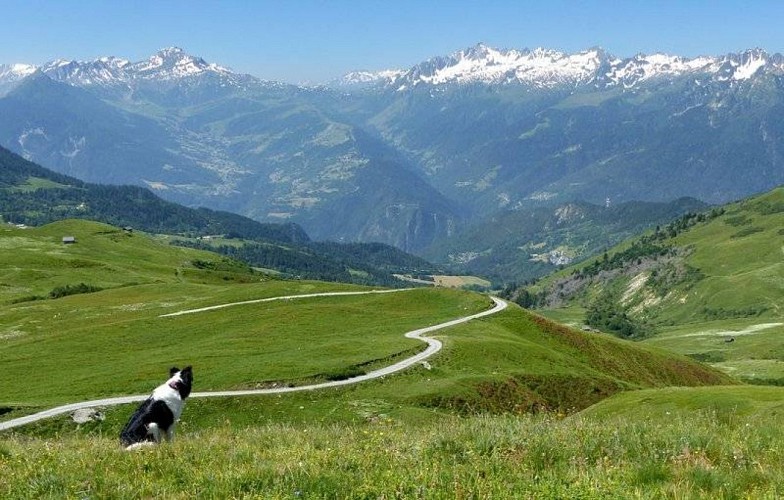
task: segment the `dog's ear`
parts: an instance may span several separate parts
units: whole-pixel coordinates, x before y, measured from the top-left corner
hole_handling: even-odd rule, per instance
[[[169,371],[169,373],[170,377],[174,376],[176,373],[180,371],[179,368],[175,367],[171,367]]]

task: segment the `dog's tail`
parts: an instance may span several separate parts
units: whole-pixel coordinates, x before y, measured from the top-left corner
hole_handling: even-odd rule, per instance
[[[151,403],[150,399],[143,402],[120,433],[120,442],[126,447],[134,444],[146,441],[149,439],[147,425],[143,418],[147,414],[147,409]]]

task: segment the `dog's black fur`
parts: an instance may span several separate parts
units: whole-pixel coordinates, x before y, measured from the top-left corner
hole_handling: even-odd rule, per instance
[[[175,367],[170,369],[170,377],[166,382],[155,389],[150,397],[141,404],[120,434],[120,440],[125,447],[132,447],[136,445],[157,443],[161,441],[161,432],[165,433],[164,437],[168,440],[173,439],[174,429],[181,414],[185,399],[190,395],[193,381],[192,367],[188,366],[182,370]]]

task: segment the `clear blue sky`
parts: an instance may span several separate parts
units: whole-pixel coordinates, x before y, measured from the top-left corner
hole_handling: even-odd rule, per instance
[[[620,58],[640,53],[664,52],[686,56],[715,55],[756,47],[784,54],[784,0],[564,1],[485,0],[481,1],[375,0],[190,1],[176,0],[0,0],[0,63],[24,62],[38,64],[57,58],[86,60],[110,54],[135,61],[147,58],[162,47],[175,45],[206,59],[261,78],[292,82],[321,82],[355,69],[407,68],[430,57],[450,53],[481,41],[498,48],[523,48],[546,47],[572,52],[599,45]]]

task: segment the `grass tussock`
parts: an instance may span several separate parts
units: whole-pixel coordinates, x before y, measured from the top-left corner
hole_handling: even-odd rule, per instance
[[[560,498],[709,498],[775,497],[784,487],[780,466],[784,455],[784,430],[779,417],[721,418],[707,410],[660,420],[590,419],[579,415],[565,419],[553,415],[450,418],[420,426],[383,421],[361,425],[297,425],[275,424],[240,431],[225,425],[212,432],[187,434],[175,443],[132,453],[123,452],[113,437],[71,437],[47,441],[18,437],[0,442],[0,489],[11,498],[69,497],[166,498]]]

